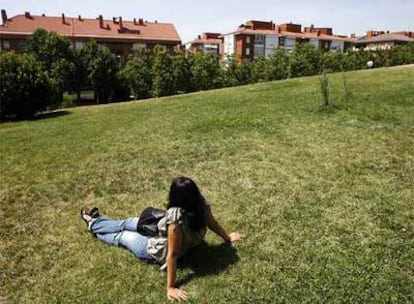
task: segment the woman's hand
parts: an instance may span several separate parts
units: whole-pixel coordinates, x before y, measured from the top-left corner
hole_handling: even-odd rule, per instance
[[[178,300],[179,302],[188,300],[187,299],[187,294],[184,290],[176,288],[170,287],[168,288],[167,289],[167,294],[168,300]]]
[[[228,238],[229,236],[229,241],[232,243],[239,241],[240,241],[244,238],[244,234],[243,234],[239,232],[231,232],[230,234],[229,232]]]

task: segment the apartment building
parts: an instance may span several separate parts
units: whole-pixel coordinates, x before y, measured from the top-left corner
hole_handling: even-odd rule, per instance
[[[221,37],[221,33],[203,33],[193,40],[185,44],[187,50],[193,53],[202,52],[218,56],[219,58],[222,53],[223,44],[223,40]]]
[[[96,18],[83,18],[82,16],[74,17],[68,17],[63,14],[58,17],[47,16],[45,15],[37,16],[31,15],[29,11],[24,14],[8,18],[5,10],[1,10],[2,20],[2,25],[0,25],[0,50],[13,50],[17,52],[23,51],[26,41],[36,29],[42,28],[48,31],[52,31],[62,36],[68,37],[72,44],[73,48],[77,49],[82,48],[85,43],[89,40],[94,40],[109,47],[115,54],[125,57],[130,53],[137,49],[146,48],[151,49],[158,45],[164,46],[167,49],[173,50],[178,48],[181,44],[181,40],[174,25],[170,23],[154,22],[145,21],[141,18],[135,18],[131,21],[124,20],[121,16],[107,20],[101,15]]]
[[[414,32],[410,31],[391,32],[389,31],[367,31],[365,36],[359,37],[354,41],[354,48],[364,50],[381,50],[388,49],[394,46],[414,42]]]
[[[322,50],[336,52],[342,52],[346,49],[351,46],[352,40],[346,36],[334,35],[331,28],[314,27],[313,25],[306,27],[302,30],[301,24],[286,23],[277,25],[271,21],[268,22],[251,20],[239,26],[236,31],[229,33],[223,35],[223,52],[225,56],[229,56],[234,55],[239,58],[254,59],[263,56],[267,58],[271,55],[275,48],[279,47],[283,48],[287,51],[291,51],[297,44],[307,42]]]

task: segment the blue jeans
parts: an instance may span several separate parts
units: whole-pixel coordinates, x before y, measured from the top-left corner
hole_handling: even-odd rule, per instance
[[[125,247],[137,257],[143,260],[152,260],[152,257],[148,254],[147,247],[148,238],[138,233],[137,228],[138,218],[130,218],[123,220],[115,220],[105,216],[101,216],[92,222],[89,228],[90,232],[96,235],[97,238],[110,245]]]

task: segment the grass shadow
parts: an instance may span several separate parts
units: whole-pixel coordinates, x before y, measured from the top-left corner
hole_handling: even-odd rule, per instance
[[[177,281],[178,286],[185,284],[197,277],[216,275],[222,272],[232,265],[238,262],[240,259],[235,248],[228,244],[210,245],[204,242],[199,246],[192,250],[185,256],[179,260],[178,267],[181,268],[189,268],[194,272]]]
[[[72,113],[69,111],[62,110],[60,111],[56,111],[40,113],[34,116],[31,120],[40,120],[44,119],[55,118],[68,115]]]

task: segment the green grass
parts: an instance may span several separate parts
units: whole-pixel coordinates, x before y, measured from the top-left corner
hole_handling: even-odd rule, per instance
[[[211,202],[215,215],[227,230],[241,230],[247,238],[237,245],[235,252],[219,246],[220,240],[209,232],[207,240],[210,245],[196,253],[190,265],[179,270],[178,277],[189,294],[191,303],[412,303],[414,299],[414,66],[346,73],[346,93],[343,74],[329,75],[330,109],[321,108],[322,99],[318,77],[296,79],[139,102],[75,108],[54,117],[0,125],[0,166],[1,172],[0,205],[0,302],[15,303],[166,303],[166,275],[155,266],[140,262],[125,250],[103,244],[89,235],[78,215],[79,208],[92,206],[92,195],[103,213],[116,217],[136,216],[146,206],[165,206],[169,184],[174,176],[187,175],[194,179]]]

